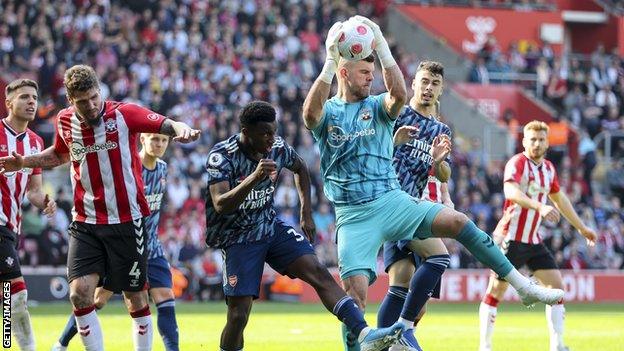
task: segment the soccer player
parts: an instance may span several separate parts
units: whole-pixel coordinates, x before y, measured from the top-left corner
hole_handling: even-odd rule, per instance
[[[133,319],[133,335],[135,350],[150,350],[152,345],[152,326],[146,289],[147,252],[144,232],[144,219],[150,212],[144,193],[141,175],[141,163],[137,149],[137,138],[140,132],[165,134],[180,142],[190,142],[199,138],[199,132],[180,122],[175,122],[149,110],[133,104],[102,100],[98,78],[93,68],[85,65],[75,65],[65,72],[64,83],[71,106],[60,111],[57,116],[55,143],[40,153],[24,157],[13,151],[12,156],[0,158],[0,173],[12,172],[25,168],[55,167],[71,161],[71,179],[74,190],[73,220],[69,228],[68,279],[70,283],[70,297],[81,339],[86,350],[103,350],[102,330],[95,310],[94,293],[100,279],[106,277],[104,288],[111,291],[123,291],[128,310]]]
[[[505,209],[514,206],[514,215],[503,229],[504,240],[501,244],[501,249],[516,268],[520,268],[526,265],[541,284],[558,289],[563,289],[562,277],[553,255],[542,242],[538,229],[543,219],[553,222],[558,222],[561,214],[587,239],[588,244],[593,246],[597,237],[595,232],[584,224],[575,211],[566,195],[560,189],[555,167],[545,157],[548,147],[548,135],[549,127],[542,121],[532,121],[525,126],[523,140],[524,152],[515,155],[506,163],[504,177]],[[488,288],[479,309],[480,323],[480,351],[489,351],[492,347],[492,337],[498,304],[503,298],[508,286],[507,282],[492,274],[490,278]],[[562,299],[552,306],[546,306],[546,316],[550,333],[550,351],[568,350],[563,341],[564,321],[565,310]],[[547,199],[551,200],[555,207],[547,205]]]
[[[166,191],[167,165],[161,158],[165,153],[169,140],[168,136],[155,133],[143,133],[140,137],[142,148],[139,154],[142,164],[142,177],[144,184],[145,194],[151,213],[145,220],[145,228],[147,232],[148,272],[147,280],[149,284],[149,294],[156,305],[158,310],[157,325],[167,351],[179,351],[179,341],[178,330],[175,313],[175,297],[172,290],[172,277],[169,264],[165,258],[165,254],[158,236],[158,228],[161,204]],[[75,318],[72,314],[60,338],[53,348],[52,351],[62,351],[66,349],[70,341],[77,332]],[[114,293],[101,287],[96,289],[95,306],[97,310],[101,310]]]
[[[42,172],[40,167],[32,167],[18,171],[5,173],[0,176],[0,258],[0,281],[10,281],[11,307],[11,325],[13,333],[21,350],[35,350],[36,346],[29,313],[27,307],[27,291],[24,279],[21,272],[17,250],[18,240],[21,224],[21,207],[25,195],[31,204],[42,210],[47,216],[52,216],[56,209],[55,201],[42,191]],[[0,122],[0,156],[7,156],[14,152],[30,155],[41,152],[44,144],[41,138],[28,128],[28,124],[35,119],[38,103],[38,84],[30,79],[18,79],[9,83],[5,89],[5,105],[9,115]]]
[[[318,142],[321,154],[321,171],[324,182],[324,193],[335,206],[340,275],[347,293],[353,298],[361,309],[365,308],[368,287],[376,278],[376,259],[378,251],[385,241],[414,240],[445,236],[458,240],[479,260],[510,282],[519,292],[525,304],[530,305],[536,302],[555,303],[563,296],[563,290],[540,287],[519,273],[496,247],[490,236],[479,229],[463,214],[442,205],[420,200],[401,190],[392,162],[394,123],[406,101],[405,82],[378,25],[362,16],[355,16],[374,31],[376,53],[381,63],[384,80],[388,93],[370,96],[370,90],[374,72],[374,56],[358,61],[348,61],[339,58],[337,44],[340,37],[340,23],[331,27],[326,43],[327,57],[322,70],[304,101],[303,112],[304,123]],[[412,328],[414,319],[424,304],[418,293],[406,299],[401,315],[410,317],[399,319],[405,329]],[[332,80],[338,69],[338,94],[327,101]],[[358,349],[356,345],[342,328],[346,349]],[[410,284],[410,289],[416,291],[417,287]]]
[[[223,287],[228,308],[226,324],[221,335],[220,348],[225,351],[242,350],[244,345],[243,332],[250,314],[253,300],[258,297],[263,268],[265,262],[278,272],[307,282],[316,290],[324,306],[348,326],[351,332],[358,336],[362,350],[381,350],[397,339],[402,327],[397,325],[390,328],[372,329],[367,326],[362,314],[351,298],[340,288],[326,268],[319,261],[310,243],[315,238],[315,227],[311,214],[310,181],[306,165],[299,155],[282,139],[276,136],[276,111],[268,102],[255,101],[245,105],[240,114],[241,132],[214,146],[208,155],[207,166],[209,194],[206,201],[206,242],[208,246],[222,249],[224,264],[224,278]],[[277,218],[273,205],[273,198],[280,172],[285,167],[293,172],[300,201],[300,223],[305,236]]]
[[[412,83],[414,95],[395,122],[395,144],[400,146],[395,148],[393,162],[401,188],[413,197],[445,204],[453,208],[446,184],[451,174],[448,156],[450,152],[450,138],[451,132],[448,126],[437,120],[437,102],[443,90],[444,68],[440,62],[422,61],[419,66]],[[405,300],[414,294],[420,294],[419,299],[426,302],[430,296],[439,298],[441,276],[450,262],[450,257],[445,246],[439,238],[429,238],[424,240],[391,242],[384,243],[384,266],[389,275],[389,288],[378,312],[378,327],[390,326],[400,318],[411,319],[415,326],[427,309],[424,304],[417,316],[401,315]],[[393,345],[389,350],[421,350],[411,328],[404,332],[398,345]],[[409,289],[412,278],[417,290]]]

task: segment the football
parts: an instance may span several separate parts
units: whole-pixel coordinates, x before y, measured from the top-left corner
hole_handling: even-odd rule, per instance
[[[372,54],[374,47],[374,35],[372,29],[367,25],[355,20],[348,20],[343,25],[338,42],[338,50],[340,54],[344,59],[352,61],[362,60]]]

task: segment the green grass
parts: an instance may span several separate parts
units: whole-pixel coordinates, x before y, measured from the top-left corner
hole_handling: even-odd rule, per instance
[[[321,305],[256,303],[246,331],[245,350],[295,351],[340,351],[339,325],[335,317],[324,310]],[[592,350],[609,351],[624,350],[624,304],[571,304],[566,306],[566,342],[573,351]],[[419,326],[417,335],[424,349],[428,351],[441,350],[478,350],[478,304],[430,304],[428,313]],[[500,307],[494,338],[494,350],[517,351],[548,350],[548,336],[543,306],[530,310],[516,304],[504,304]],[[218,350],[218,340],[225,321],[225,303],[178,303],[177,311],[181,342],[181,350]],[[39,350],[49,350],[65,325],[70,309],[68,304],[44,304],[30,308]],[[132,350],[132,342],[130,333],[131,319],[120,302],[112,303],[99,313],[105,336],[106,350]],[[164,350],[159,334],[154,330],[154,350]],[[377,305],[370,307],[366,317],[369,322],[374,323]],[[76,337],[70,345],[69,350],[82,350],[80,342]],[[14,349],[18,348],[14,341]]]

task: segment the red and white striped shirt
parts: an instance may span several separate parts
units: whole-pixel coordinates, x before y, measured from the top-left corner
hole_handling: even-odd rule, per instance
[[[436,203],[442,203],[442,194],[441,187],[442,183],[435,176],[433,166],[429,173],[428,181],[427,186],[423,189],[422,199]]]
[[[21,207],[24,196],[26,192],[28,183],[31,175],[36,175],[41,174],[41,168],[29,169],[31,168],[25,168],[19,171],[6,173],[0,176],[0,201],[1,205],[0,218],[0,225],[5,226],[16,233],[20,233],[21,221]],[[42,151],[44,144],[42,138],[29,129],[21,133],[17,133],[7,124],[5,119],[0,120],[0,157],[8,156],[14,151],[25,156],[36,154]]]
[[[547,203],[548,195],[559,192],[560,188],[558,179],[555,168],[551,162],[547,160],[543,160],[542,164],[536,164],[525,155],[522,152],[512,157],[505,166],[504,179],[505,183],[509,181],[519,184],[520,189],[530,198],[543,204]],[[542,219],[538,211],[516,206],[511,221],[505,228],[506,235],[505,240],[510,240],[530,244],[539,244],[541,241],[538,231]],[[506,209],[514,204],[512,201],[505,199],[504,209]]]
[[[57,153],[68,153],[72,159],[71,180],[74,192],[73,220],[93,224],[112,224],[123,223],[149,215],[149,207],[144,194],[142,175],[142,165],[137,148],[138,133],[157,133],[166,118],[150,110],[134,104],[110,101],[106,101],[103,107],[101,124],[92,126],[78,118],[73,107],[62,110],[57,114],[56,133],[54,144]]]

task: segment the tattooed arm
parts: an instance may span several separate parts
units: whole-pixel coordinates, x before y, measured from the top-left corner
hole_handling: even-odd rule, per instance
[[[0,174],[4,174],[6,172],[10,172],[19,170],[23,168],[52,168],[63,164],[69,162],[70,158],[69,154],[61,153],[57,153],[55,147],[51,146],[40,153],[24,157],[21,155],[14,151],[11,156],[8,156],[0,158]]]
[[[179,142],[184,143],[188,143],[194,141],[198,139],[200,135],[200,130],[193,129],[186,124],[182,122],[177,122],[170,119],[165,119],[162,124],[160,130],[160,134],[167,135],[173,137],[173,140]]]

